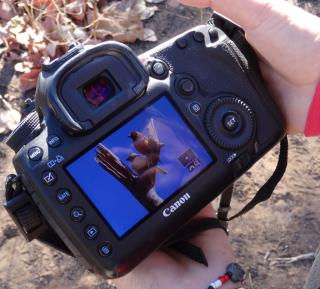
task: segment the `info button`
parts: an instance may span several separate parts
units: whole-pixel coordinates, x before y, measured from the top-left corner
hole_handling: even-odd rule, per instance
[[[55,148],[59,146],[60,146],[60,145],[62,141],[60,137],[56,135],[49,135],[47,139],[47,142],[50,147]]]

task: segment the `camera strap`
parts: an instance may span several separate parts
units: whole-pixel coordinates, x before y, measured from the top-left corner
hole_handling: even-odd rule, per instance
[[[286,135],[280,143],[279,159],[275,170],[272,175],[256,194],[254,198],[238,213],[228,219],[228,213],[231,207],[230,206],[233,190],[233,186],[228,187],[222,194],[220,199],[220,203],[218,211],[218,219],[212,218],[204,218],[192,221],[181,229],[170,239],[164,244],[164,247],[168,247],[205,266],[208,266],[208,262],[202,249],[194,245],[187,240],[199,233],[207,230],[221,228],[228,234],[227,227],[229,221],[239,217],[248,212],[260,203],[269,199],[286,171],[288,160],[288,139]]]
[[[276,187],[282,178],[286,170],[288,161],[288,140],[287,136],[281,140],[280,146],[279,159],[275,170],[271,177],[268,180],[260,189],[252,200],[239,212],[233,216],[229,218],[226,215],[223,220],[221,215],[217,217],[223,221],[230,221],[243,215],[253,209],[256,205],[269,199],[274,191]],[[230,203],[232,194],[232,190],[231,192],[227,190],[222,194],[220,202],[220,206],[226,207],[230,208]]]
[[[169,248],[178,252],[182,254],[196,262],[208,267],[208,262],[204,253],[201,248],[194,245],[187,240],[199,233],[205,231],[213,229],[222,229],[228,235],[227,227],[221,221],[216,218],[202,218],[200,219],[193,220],[183,227],[171,238],[163,244],[162,248]]]

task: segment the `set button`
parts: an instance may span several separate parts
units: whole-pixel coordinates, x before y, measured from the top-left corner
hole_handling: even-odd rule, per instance
[[[91,240],[95,239],[98,235],[99,234],[99,230],[97,226],[93,225],[90,225],[85,228],[85,237],[90,240]]]
[[[72,195],[70,191],[65,189],[60,189],[57,193],[56,197],[59,204],[64,205],[70,202],[72,198]]]
[[[33,147],[28,150],[28,156],[31,161],[40,161],[42,159],[43,155],[43,150],[39,147]]]
[[[238,129],[241,129],[241,119],[240,115],[236,112],[235,111],[232,111],[228,112],[224,115],[222,120],[223,126],[227,131],[232,132],[238,132]]]
[[[76,207],[71,210],[70,216],[72,220],[72,221],[76,222],[80,222],[84,219],[85,215],[85,210],[83,208],[79,207]]]
[[[98,246],[98,252],[100,256],[105,257],[110,256],[112,252],[112,248],[111,244],[106,242],[107,243],[103,243]]]

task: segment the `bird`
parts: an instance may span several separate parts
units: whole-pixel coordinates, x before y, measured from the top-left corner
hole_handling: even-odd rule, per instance
[[[156,157],[152,154],[147,156],[143,156],[132,153],[127,159],[127,161],[131,162],[131,166],[134,171],[139,175],[141,175],[148,170],[157,166],[158,162],[157,157]],[[157,167],[157,171],[155,172],[165,175],[166,173],[167,172],[162,169]]]
[[[140,153],[144,155],[152,154],[156,154],[160,155],[160,151],[164,144],[159,142],[155,140],[151,137],[145,137],[142,133],[137,131],[134,131],[129,134],[129,138],[133,139],[133,144],[136,150]]]

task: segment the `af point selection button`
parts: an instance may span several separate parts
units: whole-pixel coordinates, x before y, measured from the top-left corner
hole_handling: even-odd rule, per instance
[[[98,247],[98,251],[99,255],[103,257],[107,257],[111,255],[112,251],[112,247],[110,243],[105,242],[105,243],[100,244]]]
[[[42,159],[43,155],[43,150],[39,147],[33,147],[28,150],[28,156],[31,161],[40,161]]]

